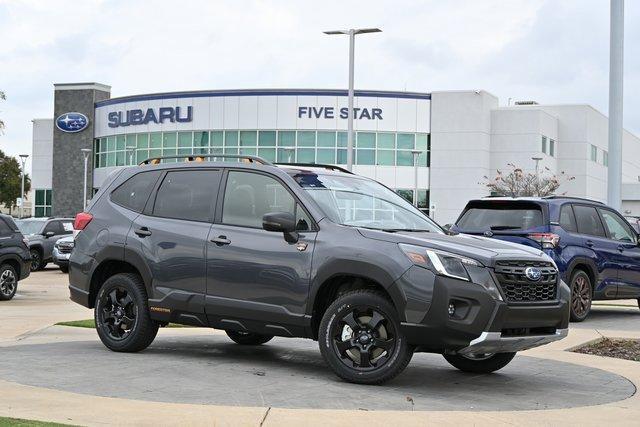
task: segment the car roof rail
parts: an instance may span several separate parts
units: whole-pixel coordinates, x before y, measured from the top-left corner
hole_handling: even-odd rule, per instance
[[[353,174],[352,172],[344,168],[337,166],[329,164],[309,163],[276,163],[273,165],[280,166],[286,166],[309,167],[314,167],[321,168],[334,171],[337,171],[349,174]]]
[[[154,165],[160,164],[162,160],[177,159],[182,159],[186,162],[202,162],[206,159],[213,159],[214,162],[216,158],[229,159],[235,159],[244,160],[248,163],[256,163],[264,165],[273,165],[272,163],[258,156],[229,154],[194,154],[190,155],[163,156],[149,158],[139,163],[139,166],[151,164]]]
[[[603,202],[587,198],[582,197],[570,196],[555,195],[551,195],[549,196],[545,196],[541,198],[547,200],[552,199],[550,200],[557,199],[568,199],[572,200],[585,201],[598,204],[605,205]]]

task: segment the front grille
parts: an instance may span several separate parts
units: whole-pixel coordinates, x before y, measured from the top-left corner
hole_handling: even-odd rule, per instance
[[[63,254],[67,254],[72,252],[73,248],[73,246],[67,245],[58,245],[58,251]]]
[[[522,303],[552,301],[556,299],[558,272],[551,262],[539,261],[523,261],[497,261],[495,268],[495,273],[499,283],[507,302],[512,303]],[[540,269],[542,274],[539,280],[533,281],[526,277],[525,273],[526,267],[536,267]]]

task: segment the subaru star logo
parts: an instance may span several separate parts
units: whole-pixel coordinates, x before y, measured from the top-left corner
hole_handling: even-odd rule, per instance
[[[524,272],[526,277],[531,281],[536,281],[540,280],[542,273],[540,269],[535,267],[527,267]]]
[[[70,133],[74,133],[79,132],[83,130],[87,127],[89,122],[87,117],[84,114],[76,112],[70,112],[60,115],[56,120],[56,124],[57,128],[64,132]]]

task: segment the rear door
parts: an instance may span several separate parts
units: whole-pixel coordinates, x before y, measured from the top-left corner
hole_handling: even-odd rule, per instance
[[[206,280],[205,255],[207,238],[212,221],[214,208],[221,176],[221,170],[216,168],[206,169],[185,168],[169,170],[163,174],[156,185],[157,189],[152,195],[143,212],[134,220],[126,244],[138,242],[153,279],[153,293],[150,300],[150,305],[171,310],[172,318],[179,318],[183,321],[193,317],[204,319],[204,301],[206,289]]]
[[[548,232],[547,205],[525,200],[478,200],[469,203],[454,226],[453,230],[466,234],[483,235],[501,240],[517,243],[540,249],[541,245],[529,236],[534,233]]]
[[[620,267],[624,262],[624,258],[618,248],[619,244],[615,241],[608,238],[599,214],[594,206],[579,204],[573,204],[573,209],[582,246],[593,251],[593,261],[595,261],[598,271],[598,277],[593,285],[596,292],[610,298],[614,298],[617,292],[617,286]]]
[[[640,295],[640,250],[637,235],[630,225],[616,212],[610,209],[598,208],[601,217],[606,229],[608,237],[617,244],[617,248],[620,254],[620,260],[616,298],[638,298]]]

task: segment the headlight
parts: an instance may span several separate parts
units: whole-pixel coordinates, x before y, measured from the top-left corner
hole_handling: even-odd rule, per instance
[[[459,255],[443,251],[431,249],[423,247],[405,244],[399,244],[400,249],[405,253],[409,259],[417,265],[432,269],[435,273],[463,280],[471,281],[465,265],[482,267],[481,263],[473,259]]]

